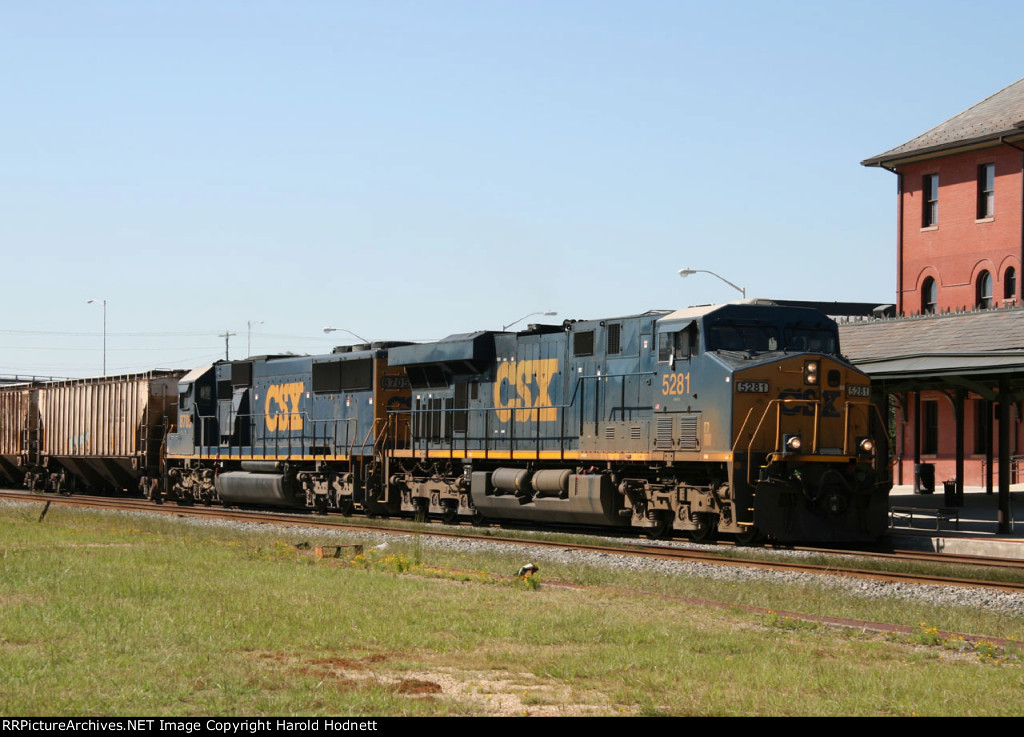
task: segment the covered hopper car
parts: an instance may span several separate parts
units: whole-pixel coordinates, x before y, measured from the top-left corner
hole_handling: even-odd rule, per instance
[[[0,474],[8,480],[18,480],[31,489],[70,493],[79,488],[109,493],[146,491],[163,473],[162,449],[165,433],[177,423],[177,383],[183,371],[152,371],[146,373],[107,377],[21,384],[0,387]]]

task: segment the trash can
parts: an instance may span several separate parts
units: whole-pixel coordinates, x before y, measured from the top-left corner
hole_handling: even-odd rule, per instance
[[[933,494],[935,487],[935,468],[934,464],[928,463],[917,463],[914,470],[915,478],[914,493],[919,494]]]
[[[957,486],[955,478],[943,482],[944,486],[944,503],[946,507],[962,507],[964,503],[963,494],[962,490],[958,493],[956,486]]]

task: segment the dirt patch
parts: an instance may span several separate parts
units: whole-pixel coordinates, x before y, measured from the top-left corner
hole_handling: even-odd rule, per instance
[[[409,699],[426,700],[443,700],[464,706],[466,711],[491,716],[533,715],[540,716],[598,716],[632,714],[636,712],[635,707],[610,703],[606,695],[597,691],[578,689],[560,681],[540,678],[528,672],[513,672],[499,669],[466,670],[448,666],[415,670],[391,670],[384,663],[396,659],[396,654],[379,653],[358,657],[323,656],[313,657],[269,651],[252,653],[268,663],[280,663],[294,672],[316,677],[332,690],[343,691],[362,688],[383,688]]]
[[[420,695],[442,693],[443,690],[440,684],[430,681],[415,679],[402,679],[396,686],[396,692],[403,694]]]
[[[16,594],[10,594],[0,595],[0,607],[10,607],[24,605],[37,605],[45,603],[49,597],[37,594],[26,594],[18,593]]]
[[[443,698],[456,703],[472,706],[473,710],[489,716],[535,715],[540,716],[597,716],[633,713],[633,709],[609,703],[605,695],[591,691],[579,691],[561,683],[544,681],[529,673],[513,673],[493,671],[467,671],[450,668],[427,671],[411,671],[395,674],[379,672],[351,671],[334,674],[347,680],[386,686],[408,698],[419,699]]]

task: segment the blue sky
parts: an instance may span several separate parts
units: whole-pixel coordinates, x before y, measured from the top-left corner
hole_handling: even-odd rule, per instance
[[[0,235],[6,267],[0,298],[0,374],[80,376],[100,374],[102,310],[90,298],[108,300],[108,373],[195,366],[224,357],[223,332],[232,331],[231,357],[245,356],[248,321],[252,321],[252,353],[323,352],[350,339],[321,333],[323,325],[343,327],[371,339],[424,340],[503,325],[531,311],[556,310],[558,318],[598,318],[733,299],[737,293],[707,274],[679,279],[680,267],[714,270],[758,297],[893,302],[895,256],[895,176],[858,162],[898,145],[1024,76],[1018,41],[1024,6],[1008,2],[506,2],[134,1],[54,2],[0,3]]]

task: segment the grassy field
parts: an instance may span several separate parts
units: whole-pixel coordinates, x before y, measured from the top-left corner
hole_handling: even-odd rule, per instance
[[[628,574],[600,568],[543,564],[539,584],[506,577],[524,563],[520,556],[452,554],[415,541],[394,543],[353,560],[318,560],[293,543],[329,543],[335,540],[293,530],[245,532],[154,518],[54,510],[40,524],[38,506],[0,505],[0,708],[1,715],[445,715],[474,714],[731,715],[1020,715],[1024,674],[1021,657],[990,645],[942,641],[935,628],[1004,637],[1021,637],[1024,617],[894,600],[866,600],[811,585],[723,583],[682,576]],[[656,594],[700,597],[735,603],[915,625],[912,637],[890,637],[808,624],[777,615],[691,606]],[[588,588],[573,591],[544,585],[544,579],[577,581]],[[608,587],[643,589],[645,594],[616,593]]]

